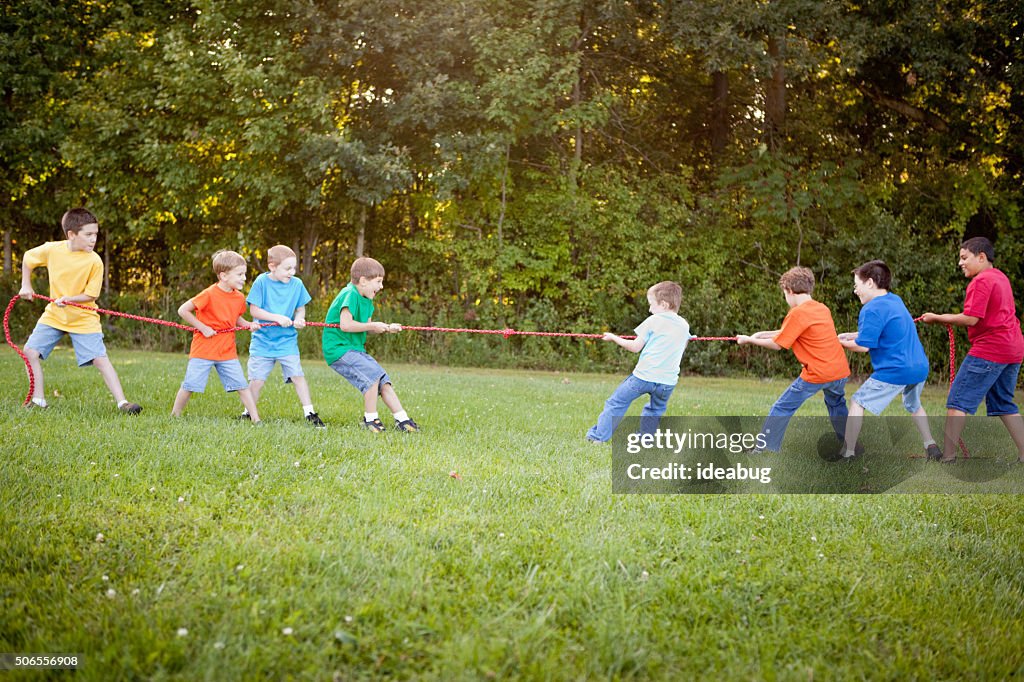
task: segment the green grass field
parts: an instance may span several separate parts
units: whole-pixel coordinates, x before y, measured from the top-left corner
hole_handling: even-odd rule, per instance
[[[129,398],[146,406],[139,418],[118,415],[95,370],[74,368],[71,350],[61,348],[45,364],[50,411],[20,408],[27,385],[20,360],[10,350],[0,356],[0,440],[0,524],[0,652],[77,653],[84,657],[75,676],[81,680],[426,679],[1005,679],[1024,674],[1024,510],[1016,495],[611,495],[611,448],[584,443],[582,435],[621,376],[389,366],[398,393],[424,433],[374,435],[359,430],[360,396],[315,358],[304,363],[318,410],[330,428],[320,433],[304,425],[292,388],[270,381],[259,406],[268,424],[260,429],[231,419],[241,410],[237,397],[224,394],[215,378],[178,421],[168,415],[186,363],[183,355],[112,351]],[[762,415],[787,382],[683,377],[668,414]],[[936,385],[925,394],[928,411],[941,415],[944,389]],[[0,673],[11,679],[65,676],[52,671]],[[948,470],[931,464],[933,481],[960,482]],[[824,414],[820,400],[806,405],[807,414]]]

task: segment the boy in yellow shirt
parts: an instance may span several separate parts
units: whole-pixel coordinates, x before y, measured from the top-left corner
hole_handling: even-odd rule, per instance
[[[126,400],[117,374],[107,356],[98,312],[65,305],[71,302],[96,309],[95,301],[101,293],[104,266],[95,249],[99,228],[97,218],[85,208],[74,208],[63,215],[61,223],[67,239],[59,242],[47,242],[26,252],[23,256],[21,298],[31,300],[34,294],[30,275],[36,267],[47,267],[52,302],[48,304],[25,345],[25,352],[36,380],[30,407],[47,408],[41,360],[45,360],[66,332],[70,336],[79,367],[92,365],[96,367],[122,412],[137,415],[143,408]]]

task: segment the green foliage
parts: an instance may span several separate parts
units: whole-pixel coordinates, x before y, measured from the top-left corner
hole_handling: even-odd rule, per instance
[[[774,327],[785,312],[776,287],[777,275],[798,262],[815,269],[819,296],[850,329],[857,316],[845,282],[852,267],[875,256],[889,260],[914,312],[957,310],[964,284],[951,266],[959,239],[981,233],[996,239],[1001,264],[1018,291],[1024,285],[1021,194],[1022,47],[1013,3],[842,2],[832,1],[616,3],[555,0],[310,3],[285,7],[274,1],[207,0],[193,5],[161,0],[109,4],[18,1],[4,6],[0,75],[6,107],[0,114],[3,202],[0,220],[16,251],[57,236],[56,219],[69,204],[87,203],[101,216],[102,251],[111,263],[109,299],[173,315],[162,302],[181,299],[209,281],[208,254],[233,247],[260,269],[268,246],[285,242],[298,252],[302,278],[319,299],[329,299],[342,285],[358,248],[388,267],[387,313],[399,321],[462,326],[596,332],[631,330],[644,315],[642,292],[655,281],[675,278],[687,290],[682,311],[699,334],[723,335]],[[605,344],[439,337],[381,341],[387,353],[454,363],[624,369],[629,360]],[[790,374],[792,357],[712,344],[691,348],[688,367],[703,373],[736,371]],[[139,332],[124,340],[166,348],[167,339]],[[929,329],[928,350],[938,364],[941,343]]]

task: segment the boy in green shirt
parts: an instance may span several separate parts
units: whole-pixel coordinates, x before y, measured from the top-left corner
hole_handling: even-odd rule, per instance
[[[364,397],[364,412],[363,427],[375,433],[382,433],[386,429],[377,412],[378,395],[392,412],[395,419],[395,429],[404,432],[419,432],[420,428],[403,409],[387,373],[365,349],[366,333],[396,333],[402,331],[402,325],[371,321],[374,310],[373,299],[383,286],[384,267],[373,258],[363,257],[355,260],[351,267],[351,281],[340,292],[329,307],[325,322],[339,327],[325,327],[322,336],[323,356],[328,365],[353,385]]]

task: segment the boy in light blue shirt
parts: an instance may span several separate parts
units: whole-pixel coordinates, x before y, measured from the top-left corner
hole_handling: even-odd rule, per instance
[[[636,328],[637,339],[628,340],[611,333],[604,333],[603,340],[612,341],[627,350],[641,355],[631,375],[625,379],[606,402],[596,424],[588,430],[586,437],[591,442],[608,442],[632,403],[644,394],[650,397],[641,414],[641,430],[645,433],[653,433],[667,408],[668,401],[678,381],[681,359],[691,336],[687,321],[678,315],[682,293],[681,285],[671,281],[662,281],[647,290],[650,316]]]
[[[306,421],[316,428],[327,428],[314,409],[300,361],[297,330],[305,327],[305,305],[312,299],[302,282],[296,275],[297,259],[293,250],[284,245],[276,245],[268,250],[269,273],[262,273],[256,279],[246,299],[253,319],[276,324],[279,326],[263,326],[253,332],[250,343],[248,367],[249,386],[254,402],[258,401],[261,391],[275,364],[280,364],[284,381],[293,384],[302,406]],[[249,418],[248,412],[244,412],[241,419]]]

